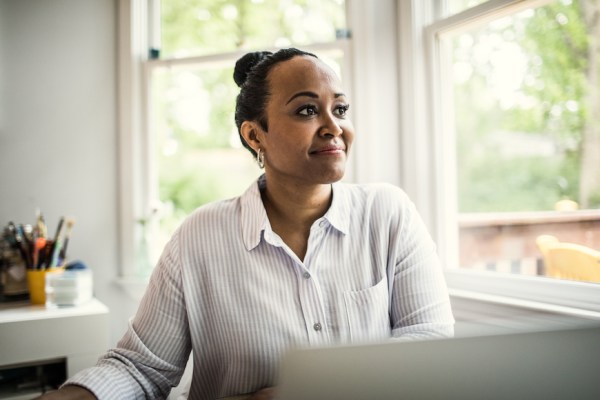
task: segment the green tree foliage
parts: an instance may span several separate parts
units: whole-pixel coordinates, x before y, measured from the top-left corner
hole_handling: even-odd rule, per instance
[[[229,52],[242,49],[246,50],[309,44],[335,40],[337,29],[345,28],[345,14],[342,0],[297,0],[291,1],[267,0],[170,0],[162,2],[162,40],[161,51],[164,57],[174,57]]]
[[[582,156],[586,148],[597,145],[586,139],[590,117],[589,91],[599,91],[598,85],[591,85],[589,73],[590,47],[590,29],[580,2],[561,0],[496,22],[476,32],[471,32],[455,41],[455,60],[468,62],[473,71],[470,78],[458,85],[455,95],[458,140],[460,209],[464,212],[551,210],[555,202],[563,198],[568,198],[578,201],[585,206],[600,206],[588,196],[581,196],[581,181],[591,169],[600,170],[600,157],[591,158],[592,162],[584,163]],[[514,63],[525,61],[520,84],[514,91],[512,102],[508,105],[492,93],[498,74],[495,70],[506,64],[501,63],[494,65],[494,58],[503,53],[498,50],[509,48],[506,42],[519,47]],[[536,146],[541,147],[553,146],[553,151],[535,151]],[[481,57],[481,49],[486,46],[489,57]],[[512,143],[513,151],[503,151],[507,143]],[[600,14],[600,2],[596,1],[596,12]],[[527,140],[523,134],[529,135],[534,141]],[[586,187],[591,186],[588,178]]]

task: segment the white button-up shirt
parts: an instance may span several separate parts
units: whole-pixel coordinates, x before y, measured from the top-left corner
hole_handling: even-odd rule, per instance
[[[81,372],[68,382],[89,388],[100,399],[164,398],[180,378],[192,349],[194,370],[190,391],[191,399],[212,399],[257,391],[261,388],[275,385],[280,358],[286,350],[296,347],[382,340],[388,338],[448,337],[452,335],[454,322],[442,270],[432,241],[414,207],[402,190],[387,184],[357,185],[334,183],[331,208],[311,227],[305,259],[301,261],[271,228],[259,192],[266,184],[263,176],[240,197],[202,206],[186,219],[167,245],[155,269],[139,309],[117,347],[107,352],[96,367]]]

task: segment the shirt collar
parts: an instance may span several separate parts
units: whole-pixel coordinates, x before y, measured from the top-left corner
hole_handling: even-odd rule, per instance
[[[350,214],[348,194],[346,192],[346,187],[343,183],[337,182],[332,184],[332,190],[333,196],[331,205],[324,217],[332,226],[343,234],[347,234],[349,229],[349,216]]]
[[[249,251],[255,248],[259,244],[264,231],[271,229],[261,196],[261,190],[266,187],[266,176],[263,174],[244,192],[240,199],[241,211],[241,222],[243,239],[246,249]],[[338,183],[334,183],[332,186],[333,197],[331,206],[323,217],[326,220],[336,229],[342,233],[347,234],[349,227],[349,200],[346,193],[344,184]]]
[[[262,233],[269,224],[267,215],[261,197],[260,190],[266,186],[266,179],[264,174],[259,177],[257,181],[253,183],[249,187],[240,198],[241,210],[241,221],[243,240],[247,250],[251,250],[259,244]]]

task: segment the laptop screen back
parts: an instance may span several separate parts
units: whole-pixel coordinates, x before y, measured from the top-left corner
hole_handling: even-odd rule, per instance
[[[600,326],[550,331],[518,333],[504,335],[405,342],[389,342],[377,344],[305,349],[290,352],[283,359],[279,386],[280,400],[321,399],[333,400],[364,399],[386,400],[409,399],[484,399],[488,400],[501,399],[600,399]]]

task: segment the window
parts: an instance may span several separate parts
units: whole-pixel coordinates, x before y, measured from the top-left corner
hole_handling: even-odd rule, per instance
[[[227,0],[215,1],[151,0],[147,2],[132,2],[145,10],[137,15],[147,15],[149,31],[142,63],[143,73],[141,81],[141,119],[146,121],[140,129],[140,196],[133,215],[135,222],[133,233],[133,258],[136,264],[133,275],[147,278],[165,244],[181,221],[196,208],[209,202],[239,195],[261,174],[251,155],[242,145],[234,121],[235,99],[239,90],[233,80],[233,68],[238,58],[249,51],[296,46],[316,54],[333,68],[342,78],[348,74],[348,35],[344,0],[298,0],[294,1],[264,0],[241,1]]]
[[[435,123],[444,162],[445,195],[451,198],[443,216],[448,232],[454,232],[454,252],[450,251],[452,265],[459,270],[449,273],[449,281],[461,286],[459,280],[471,281],[464,288],[515,294],[521,284],[523,296],[560,304],[563,292],[585,296],[598,293],[598,278],[560,273],[549,258],[541,239],[555,236],[559,242],[571,242],[597,253],[600,249],[600,134],[595,118],[599,108],[598,59],[600,49],[592,38],[599,32],[600,22],[590,16],[600,11],[600,5],[576,0],[548,1],[489,1],[435,22],[427,30],[432,50],[434,93],[440,98],[431,103],[440,116]],[[556,289],[562,283],[561,292],[533,293],[540,284]],[[597,300],[588,298],[590,307],[598,309]],[[472,279],[481,278],[477,286]]]
[[[459,266],[538,276],[560,277],[557,272],[548,268],[536,240],[540,235],[553,235],[563,242],[572,242],[600,250],[600,179],[595,178],[600,167],[600,152],[591,150],[598,145],[591,115],[599,105],[591,103],[598,89],[588,69],[594,69],[592,49],[588,38],[597,28],[586,21],[591,19],[578,1],[555,1],[540,7],[526,9],[466,30],[447,39],[451,54],[456,147],[460,250]]]

